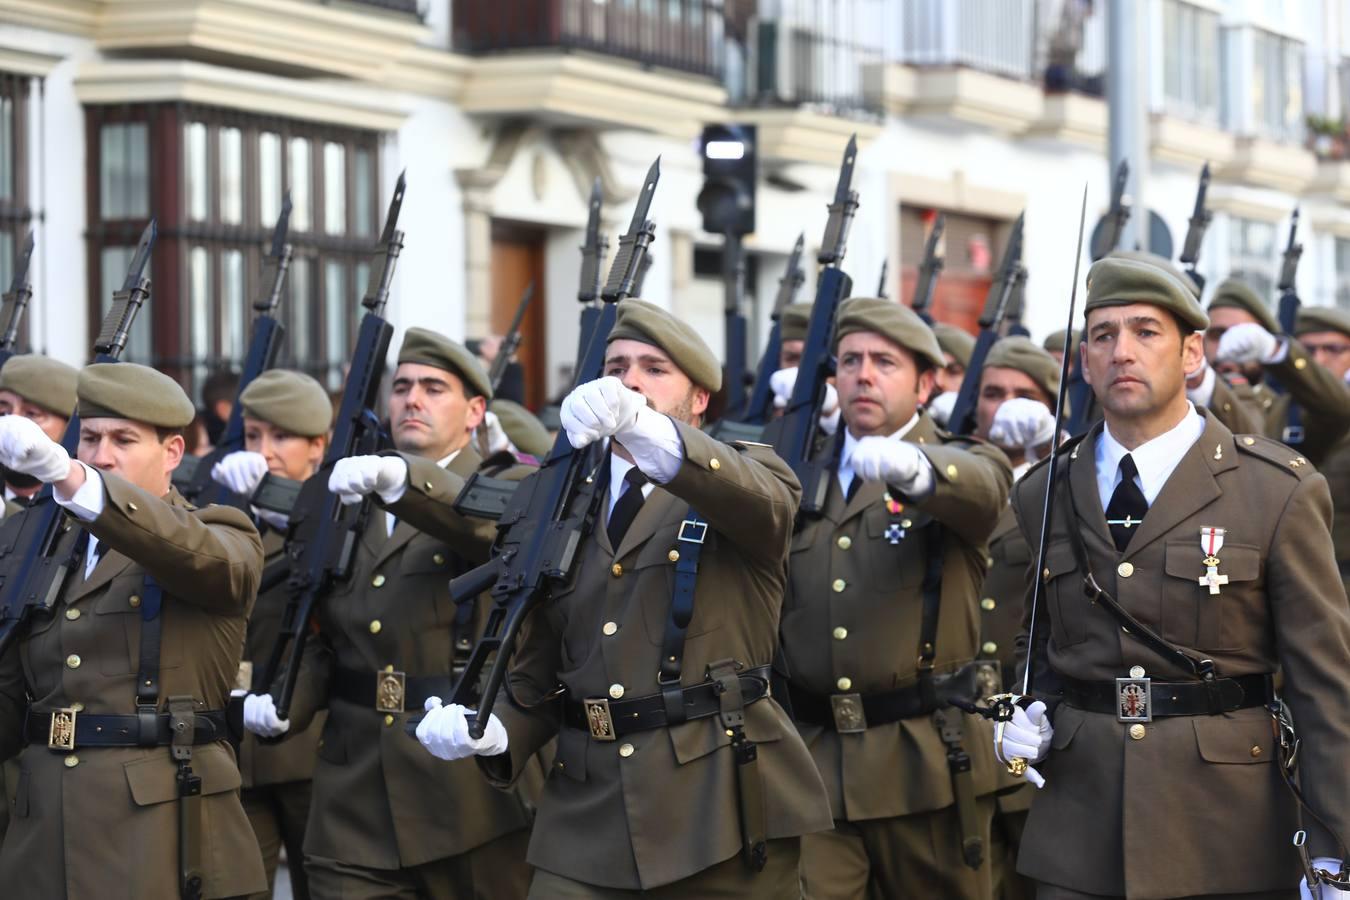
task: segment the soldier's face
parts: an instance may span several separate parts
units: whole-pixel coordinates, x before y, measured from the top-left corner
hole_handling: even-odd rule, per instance
[[[104,417],[81,420],[77,456],[80,461],[101,471],[114,474],[157,497],[163,496],[169,490],[171,474],[181,461],[185,444],[181,434],[171,434],[162,438],[154,427],[134,420]]]
[[[402,363],[396,369],[389,402],[390,420],[394,444],[398,450],[430,459],[439,460],[467,444],[473,430],[482,422],[486,409],[486,399],[480,396],[469,398],[459,377],[448,371],[424,364]]]
[[[946,362],[945,367],[935,373],[935,385],[938,393],[959,392],[965,373],[965,366],[961,363],[951,354],[944,351],[943,355]]]
[[[311,476],[321,462],[326,443],[326,437],[308,437],[290,433],[264,420],[244,416],[244,440],[245,450],[262,455],[267,462],[269,473],[293,480],[301,481]]]
[[[35,422],[49,438],[59,442],[63,437],[68,421],[67,417],[57,415],[27,401],[11,391],[0,389],[0,415],[20,415]]]
[[[839,345],[836,384],[844,420],[854,437],[892,434],[909,421],[933,390],[934,374],[930,369],[921,372],[912,353],[881,335],[871,332],[854,332],[841,339]]]
[[[1185,404],[1185,373],[1198,368],[1203,351],[1201,334],[1197,333],[1183,335],[1177,322],[1169,313],[1153,305],[1143,303],[1095,309],[1088,316],[1086,338],[1082,350],[1084,369],[1098,399],[1107,414],[1123,420],[1145,418]]]
[[[779,365],[780,369],[799,367],[804,347],[804,340],[790,340],[782,342],[780,348]]]
[[[1316,363],[1327,369],[1340,379],[1344,379],[1350,370],[1350,335],[1337,331],[1324,331],[1322,332],[1310,332],[1300,335],[1298,339]]]
[[[976,411],[977,436],[986,440],[998,409],[1008,400],[1019,397],[1034,400],[1043,404],[1053,412],[1053,400],[1030,376],[1020,370],[1004,367],[986,367],[982,373]]]
[[[697,425],[706,411],[710,395],[707,390],[694,384],[690,378],[672,362],[664,351],[653,345],[630,339],[617,339],[607,346],[604,375],[620,378],[624,385],[644,396],[649,407],[678,421]]]
[[[1254,382],[1260,381],[1263,371],[1260,363],[1250,363],[1242,364],[1230,361],[1216,362],[1218,345],[1223,335],[1228,329],[1237,325],[1250,323],[1261,324],[1255,316],[1243,309],[1224,307],[1209,310],[1210,325],[1204,333],[1204,354],[1209,363],[1221,374],[1239,374]]]

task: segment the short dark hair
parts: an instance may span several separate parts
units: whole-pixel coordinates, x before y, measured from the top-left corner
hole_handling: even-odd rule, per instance
[[[203,381],[201,389],[203,405],[208,409],[213,408],[216,403],[233,401],[238,392],[240,381],[240,375],[232,370],[222,369],[212,373]]]

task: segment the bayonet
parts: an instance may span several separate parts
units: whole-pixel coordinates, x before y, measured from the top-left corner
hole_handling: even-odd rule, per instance
[[[882,264],[877,292],[878,297],[884,299],[888,299],[887,287],[888,289],[888,260],[884,259]]]
[[[500,344],[489,373],[489,382],[495,395],[512,357],[519,347],[522,339],[521,329],[524,317],[534,294],[535,284],[532,280],[527,287],[518,304],[509,329]]]
[[[924,254],[919,270],[911,307],[927,324],[932,325],[933,321],[930,311],[937,280],[945,264],[945,258],[940,252],[941,244],[945,228],[945,215],[940,213],[936,217],[925,244]]]
[[[602,194],[600,177],[595,177],[588,204],[588,217],[584,242],[581,248],[582,262],[578,299],[583,303],[590,304],[600,300],[601,288],[601,269],[608,246],[607,240],[600,231],[601,220]]]
[[[1113,184],[1110,208],[1103,221],[1104,225],[1100,240],[1093,245],[1093,262],[1101,258],[1118,248],[1124,228],[1131,215],[1131,205],[1126,197],[1125,192],[1128,180],[1129,168],[1127,160],[1122,159],[1118,165]]]
[[[1186,268],[1185,270],[1195,284],[1198,290],[1202,292],[1205,284],[1205,279],[1198,271],[1198,262],[1205,233],[1212,219],[1212,213],[1206,206],[1207,191],[1211,176],[1209,164],[1205,163],[1201,171],[1192,215],[1189,220],[1187,233],[1179,260]]]
[[[9,290],[4,293],[0,305],[0,366],[12,356],[17,342],[21,320],[32,296],[33,290],[28,275],[31,257],[34,249],[34,233],[31,229],[27,234],[23,246],[14,262],[14,271]]]

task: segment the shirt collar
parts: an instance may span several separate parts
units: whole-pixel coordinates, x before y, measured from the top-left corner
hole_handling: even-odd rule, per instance
[[[1131,450],[1127,449],[1116,440],[1105,423],[1096,448],[1096,462],[1098,482],[1105,508],[1118,480],[1118,472],[1121,459],[1127,454],[1131,455],[1139,473],[1140,487],[1147,502],[1151,505],[1185,454],[1199,439],[1205,427],[1205,421],[1197,412],[1193,404],[1188,403],[1187,412],[1179,423],[1171,429]]]

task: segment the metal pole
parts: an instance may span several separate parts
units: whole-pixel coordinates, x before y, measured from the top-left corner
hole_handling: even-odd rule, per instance
[[[1134,249],[1137,245],[1147,250],[1148,212],[1143,202],[1143,187],[1147,181],[1149,154],[1147,103],[1149,63],[1146,55],[1147,11],[1149,4],[1132,0],[1107,0],[1108,62],[1106,76],[1106,88],[1109,116],[1109,152],[1108,185],[1121,159],[1128,159],[1129,169],[1126,192],[1135,209],[1124,228],[1120,244],[1123,249]]]

